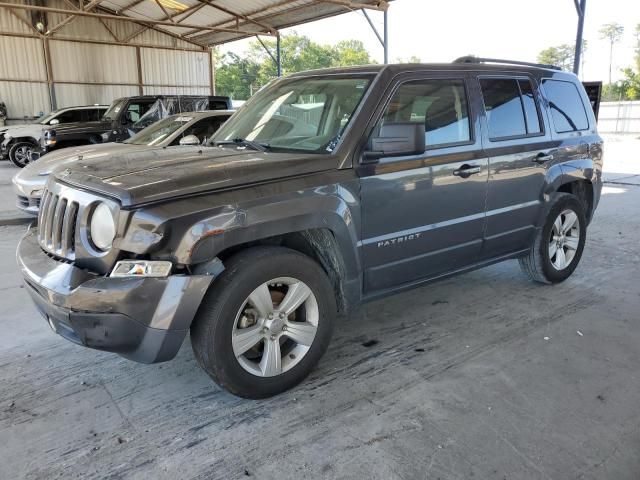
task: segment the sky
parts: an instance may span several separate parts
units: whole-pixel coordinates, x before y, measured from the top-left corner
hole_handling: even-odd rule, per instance
[[[448,62],[460,56],[471,54],[478,56],[530,61],[535,61],[541,49],[566,43],[575,44],[577,14],[572,0],[393,0],[389,8],[389,57],[391,62],[417,55],[423,62]],[[623,40],[614,47],[613,64],[613,81],[621,78],[620,68],[633,64],[635,38],[633,34],[636,25],[640,23],[640,0],[587,0],[584,36],[588,43],[583,71],[580,76],[585,80],[608,80],[609,44],[607,40],[601,40],[598,31],[602,24],[616,22],[622,24],[625,29]],[[376,62],[383,62],[383,49],[360,11],[283,30],[283,36],[294,31],[322,44],[333,44],[344,39],[361,39]],[[221,52],[232,51],[239,54],[246,52],[248,41],[244,40],[221,46]],[[382,13],[370,11],[369,15],[382,32]]]

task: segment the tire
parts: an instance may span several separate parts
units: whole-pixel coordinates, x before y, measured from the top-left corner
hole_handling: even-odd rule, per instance
[[[548,209],[543,227],[539,229],[529,252],[525,257],[518,259],[522,270],[533,280],[541,283],[552,284],[564,281],[573,273],[581,258],[586,238],[587,224],[583,203],[573,195],[565,193],[558,193],[554,196]],[[572,227],[562,235],[562,230],[573,220]],[[560,226],[561,235],[556,235]]]
[[[12,145],[9,150],[9,158],[13,164],[20,168],[24,168],[31,160],[31,151],[38,146],[32,142],[20,141]]]
[[[237,396],[253,399],[266,398],[288,390],[306,378],[328,347],[336,314],[336,302],[334,290],[324,270],[312,259],[296,251],[280,247],[256,247],[238,253],[225,262],[226,269],[213,283],[200,306],[191,329],[192,347],[198,363],[217,384]],[[289,307],[296,305],[287,299],[301,298],[306,294],[305,285],[310,292],[305,301],[289,313]],[[256,336],[263,338],[245,353],[236,354],[255,341]],[[302,338],[307,345],[294,342],[294,332]],[[241,344],[242,335],[251,335],[250,340]],[[266,298],[266,303],[249,299],[250,295],[255,299]],[[280,355],[280,362],[268,361],[277,357],[276,353]],[[265,313],[261,312],[273,311],[274,320]],[[281,305],[285,313],[278,314]],[[267,352],[277,352],[267,356]]]

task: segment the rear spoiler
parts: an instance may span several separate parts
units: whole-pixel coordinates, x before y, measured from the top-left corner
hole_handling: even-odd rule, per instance
[[[592,107],[596,120],[598,120],[598,117],[601,100],[601,96],[603,84],[600,80],[595,82],[582,82]]]

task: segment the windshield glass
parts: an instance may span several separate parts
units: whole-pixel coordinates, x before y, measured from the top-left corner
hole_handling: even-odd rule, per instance
[[[47,114],[45,114],[41,116],[37,119],[36,118],[35,123],[42,124],[46,124],[58,114],[59,110],[55,110]]]
[[[194,117],[178,115],[174,115],[159,121],[149,126],[127,140],[123,143],[139,145],[147,145],[151,146],[158,145],[179,129],[194,119],[192,118]]]
[[[260,91],[227,122],[221,128],[209,141],[227,143],[238,140],[243,140],[261,144],[269,150],[298,151],[318,153],[332,153],[371,81],[371,76],[332,76],[330,77],[296,78],[279,82]]]
[[[112,121],[116,119],[126,100],[124,99],[118,99],[114,100],[109,108],[104,114],[100,120]]]

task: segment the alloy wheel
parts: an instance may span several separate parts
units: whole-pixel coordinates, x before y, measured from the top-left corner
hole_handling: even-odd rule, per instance
[[[577,214],[573,210],[567,209],[561,212],[555,220],[552,226],[548,249],[549,258],[553,267],[557,270],[563,270],[570,265],[575,255],[579,245],[581,232]]]
[[[317,300],[310,288],[302,281],[289,277],[282,277],[265,282],[254,290],[244,302],[236,316],[231,338],[234,355],[244,370],[259,377],[273,377],[286,372],[295,366],[305,357],[312,345],[318,329],[319,311]]]

